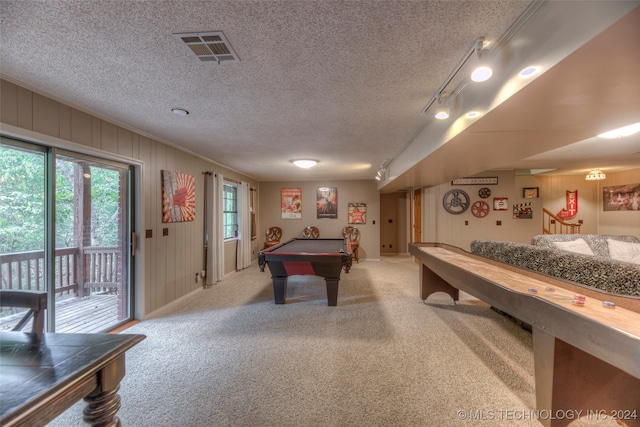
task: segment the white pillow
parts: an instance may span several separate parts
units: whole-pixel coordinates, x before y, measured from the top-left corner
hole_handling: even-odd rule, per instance
[[[560,242],[554,242],[555,245],[560,249],[567,251],[588,255],[594,255],[591,249],[585,240],[581,238],[572,241]]]
[[[621,241],[612,239],[607,239],[609,252],[611,258],[617,260],[640,264],[640,243],[628,242]]]

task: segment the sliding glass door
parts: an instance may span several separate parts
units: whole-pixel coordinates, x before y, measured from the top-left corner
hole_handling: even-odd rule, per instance
[[[130,169],[128,165],[3,138],[0,147],[0,271],[3,289],[46,290],[49,296],[47,331],[80,333],[103,332],[129,320],[132,309],[130,246],[129,238],[131,234]],[[0,328],[7,329],[15,313],[4,311],[0,320]]]

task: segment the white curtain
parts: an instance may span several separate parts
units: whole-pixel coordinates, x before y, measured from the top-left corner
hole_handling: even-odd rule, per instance
[[[237,269],[240,270],[249,267],[251,263],[251,209],[250,200],[251,196],[249,183],[243,182],[239,182],[237,189],[238,194],[237,197],[238,205],[239,237],[237,243]]]
[[[205,231],[204,242],[207,253],[206,256],[206,285],[212,285],[221,280],[224,275],[224,241],[223,218],[223,178],[222,174],[217,173],[207,173],[205,176],[206,192],[205,211]]]

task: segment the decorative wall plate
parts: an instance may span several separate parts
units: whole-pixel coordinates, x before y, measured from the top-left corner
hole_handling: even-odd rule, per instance
[[[486,216],[489,212],[490,210],[489,204],[483,201],[477,201],[473,203],[471,207],[471,211],[474,216],[478,218],[482,218]]]
[[[491,191],[489,188],[485,187],[482,187],[478,192],[479,197],[484,198],[486,198],[490,196],[491,195]]]
[[[465,191],[461,190],[454,189],[449,191],[444,195],[443,200],[443,205],[446,211],[452,214],[461,214],[465,212],[470,206],[470,199],[468,195]]]

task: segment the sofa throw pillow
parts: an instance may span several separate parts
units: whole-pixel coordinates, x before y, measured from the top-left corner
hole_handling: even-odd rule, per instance
[[[581,238],[572,241],[558,242],[554,242],[555,246],[562,250],[588,255],[594,255],[591,249],[585,240]]]
[[[640,243],[628,242],[620,241],[612,239],[607,239],[608,246],[610,257],[617,260],[640,264]]]

